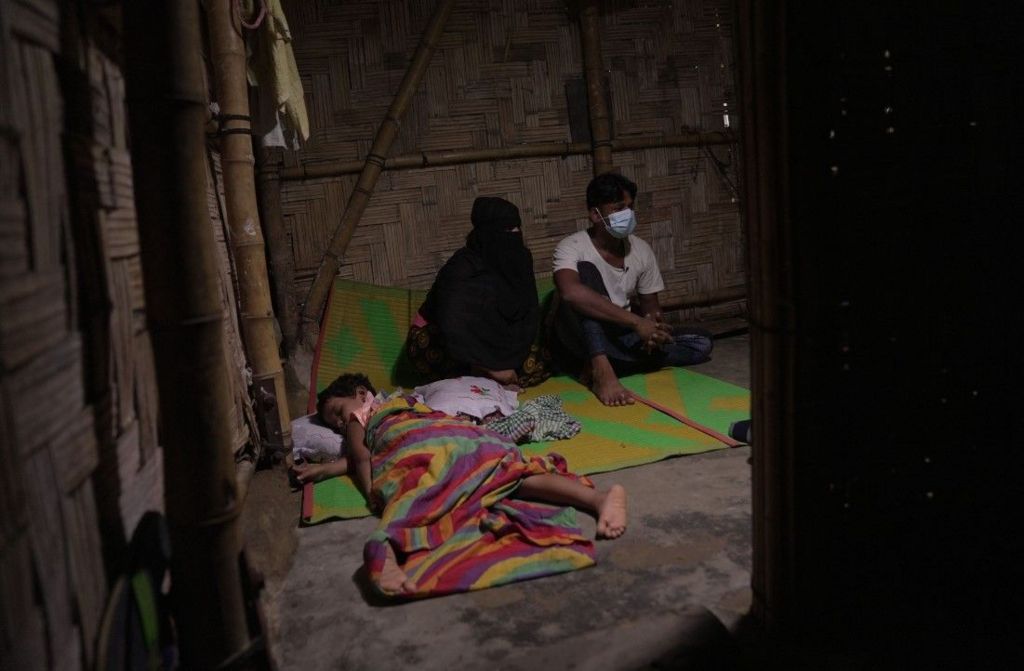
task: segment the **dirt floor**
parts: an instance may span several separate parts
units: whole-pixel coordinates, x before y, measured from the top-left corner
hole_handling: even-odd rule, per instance
[[[592,477],[600,488],[619,482],[630,492],[629,530],[622,539],[598,543],[596,568],[476,592],[388,606],[366,595],[359,577],[363,542],[375,525],[375,518],[333,522],[299,529],[299,493],[290,491],[283,467],[255,473],[243,521],[249,560],[267,579],[263,600],[274,656],[280,669],[538,669],[735,668],[737,660],[733,634],[741,626],[750,605],[750,447],[744,447],[673,459]],[[749,388],[749,339],[745,334],[717,340],[714,360],[693,369]],[[593,520],[581,514],[584,529],[593,534]]]

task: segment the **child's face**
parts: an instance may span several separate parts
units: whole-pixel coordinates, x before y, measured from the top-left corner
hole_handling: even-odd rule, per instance
[[[360,409],[364,405],[369,393],[367,389],[361,386],[357,388],[355,396],[346,397],[334,396],[324,402],[321,414],[321,418],[325,424],[339,431],[344,431],[347,422],[352,413]]]

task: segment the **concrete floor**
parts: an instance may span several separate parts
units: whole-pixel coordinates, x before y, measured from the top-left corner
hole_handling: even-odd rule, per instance
[[[750,606],[750,447],[745,447],[673,459],[592,477],[599,487],[621,482],[630,495],[629,531],[622,539],[598,543],[596,568],[476,592],[388,606],[366,596],[358,579],[363,542],[377,522],[374,518],[334,522],[298,529],[299,495],[289,491],[281,470],[260,471],[252,482],[244,524],[249,558],[267,579],[264,602],[273,653],[280,669],[553,669],[730,668],[738,665],[731,635]],[[749,338],[743,335],[717,340],[714,360],[693,369],[749,388]],[[580,514],[585,529],[593,534],[593,520]]]

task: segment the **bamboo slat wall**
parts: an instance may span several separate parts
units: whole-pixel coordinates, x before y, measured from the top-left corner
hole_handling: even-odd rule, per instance
[[[118,14],[83,3],[29,0],[0,0],[0,461],[0,648],[0,669],[83,668],[92,662],[98,625],[107,596],[107,575],[121,568],[126,540],[145,511],[164,509],[163,468],[157,433],[157,388],[146,318],[122,75],[118,60],[118,28],[104,19]],[[245,358],[238,332],[232,276],[221,221],[217,162],[212,159],[208,176],[211,223],[222,255],[222,303],[227,314],[225,336],[237,398],[233,442],[223,447],[236,453],[249,442],[252,413],[248,397]]]
[[[584,76],[578,26],[563,0],[493,0],[458,4],[392,149],[392,155],[427,150],[499,148],[534,142],[565,142],[571,139],[566,89]],[[448,256],[464,242],[472,202],[477,195],[500,195],[519,205],[538,276],[549,276],[552,250],[562,237],[587,225],[583,192],[592,174],[589,156],[525,159],[384,172],[341,264],[340,276],[386,285],[426,288]],[[614,1],[600,3],[602,48],[610,92],[613,137],[624,138],[676,133],[683,129],[721,131],[728,111],[734,127],[731,4],[728,0],[686,0],[670,3]],[[285,3],[311,118],[312,138],[300,152],[285,152],[285,166],[316,165],[364,158],[433,9],[435,2],[294,0]],[[657,253],[667,285],[661,301],[668,303],[695,295],[744,287],[743,241],[736,194],[716,170],[706,148],[667,148],[614,152],[613,163],[640,185],[638,234],[650,242]],[[282,208],[294,258],[297,300],[303,301],[324,249],[356,181],[355,175],[282,183]],[[737,315],[746,309],[742,299],[701,311],[704,317]],[[735,185],[736,164],[729,146],[710,147],[728,167],[728,179]]]
[[[0,345],[0,458],[3,483],[0,498],[0,669],[81,668],[90,657],[106,590],[98,509],[93,474],[102,460],[94,427],[108,418],[121,436],[131,424],[137,462],[151,458],[155,444],[143,446],[144,432],[134,412],[129,422],[123,410],[135,407],[112,394],[104,407],[87,404],[92,390],[85,388],[83,362],[92,358],[77,329],[78,306],[67,302],[77,282],[67,246],[70,231],[65,179],[62,98],[55,58],[61,47],[61,15],[56,0],[1,0],[0,5]],[[129,305],[125,325],[112,318],[107,332],[123,346],[135,347],[131,305],[132,288],[123,271],[110,285],[118,291],[112,298]],[[117,213],[115,152],[110,159],[106,196],[115,198],[101,210],[107,214]],[[135,376],[135,370],[121,371],[124,359],[112,357],[107,370],[118,382]],[[117,217],[96,221],[105,230],[117,230]],[[117,116],[115,111],[107,110],[106,123]],[[117,391],[132,394],[128,384]],[[117,146],[109,135],[105,146]]]
[[[111,28],[89,13],[81,13],[76,21],[67,15],[63,59],[65,82],[69,84],[63,94],[67,114],[68,196],[74,248],[79,312],[77,321],[86,345],[83,361],[88,403],[93,406],[100,461],[93,482],[108,555],[113,561],[144,511],[163,508],[163,470],[157,435],[157,403],[155,371],[146,320],[124,97],[124,80],[111,45],[102,32]]]

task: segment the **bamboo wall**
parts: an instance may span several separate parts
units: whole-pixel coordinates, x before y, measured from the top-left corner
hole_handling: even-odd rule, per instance
[[[126,543],[144,511],[164,508],[162,456],[158,438],[158,397],[145,306],[120,53],[119,17],[117,8],[97,8],[91,1],[0,0],[0,461],[0,651],[0,669],[89,668],[94,657],[98,627],[112,575],[123,568]],[[248,396],[246,361],[238,331],[232,275],[221,215],[223,208],[217,155],[211,151],[208,174],[210,218],[220,252],[226,347],[236,400],[232,443],[223,447],[235,454],[251,443],[252,411]]]
[[[113,429],[134,443],[134,463],[140,467],[153,459],[156,446],[138,417],[131,380],[138,374],[130,359],[114,356],[106,359],[110,377],[125,385],[98,402],[85,367],[97,357],[96,348],[77,328],[95,321],[72,298],[78,280],[71,260],[69,215],[62,141],[64,118],[56,56],[61,50],[61,16],[56,0],[0,1],[0,370],[0,458],[3,462],[0,492],[0,667],[5,669],[78,668],[90,656],[107,585],[103,567],[97,485],[105,458],[97,433]],[[120,163],[116,133],[97,130],[94,158],[108,168],[93,222],[130,248],[130,236],[122,225]],[[96,327],[125,348],[136,347],[130,261],[109,264],[111,296],[126,308]],[[100,58],[96,77],[107,82]],[[107,109],[104,124],[116,118],[116,111]],[[80,86],[97,81],[77,79]]]
[[[457,4],[391,155],[427,150],[500,148],[519,144],[571,140],[566,86],[582,81],[583,69],[578,24],[562,0],[493,0]],[[562,237],[587,225],[584,191],[592,175],[589,155],[561,158],[525,159],[384,172],[339,270],[342,277],[385,285],[427,288],[446,258],[465,242],[472,200],[479,195],[500,195],[519,205],[538,276],[550,276],[552,249]],[[729,0],[688,0],[672,3],[602,2],[602,46],[610,91],[613,137],[648,136],[684,130],[723,130],[725,112],[733,108],[732,26]],[[311,117],[311,139],[300,152],[285,152],[285,166],[323,164],[364,158],[434,7],[435,2],[306,0],[285,2]],[[638,234],[654,246],[667,284],[662,303],[744,285],[743,241],[736,194],[714,168],[708,150],[728,164],[728,179],[735,185],[736,162],[728,145],[708,148],[668,148],[614,153],[615,165],[640,185]],[[340,218],[357,176],[283,182],[282,205],[295,265],[297,300],[303,301],[330,235]],[[746,301],[735,301],[704,311],[709,317],[742,314]],[[586,95],[580,91],[582,110],[586,116]]]

